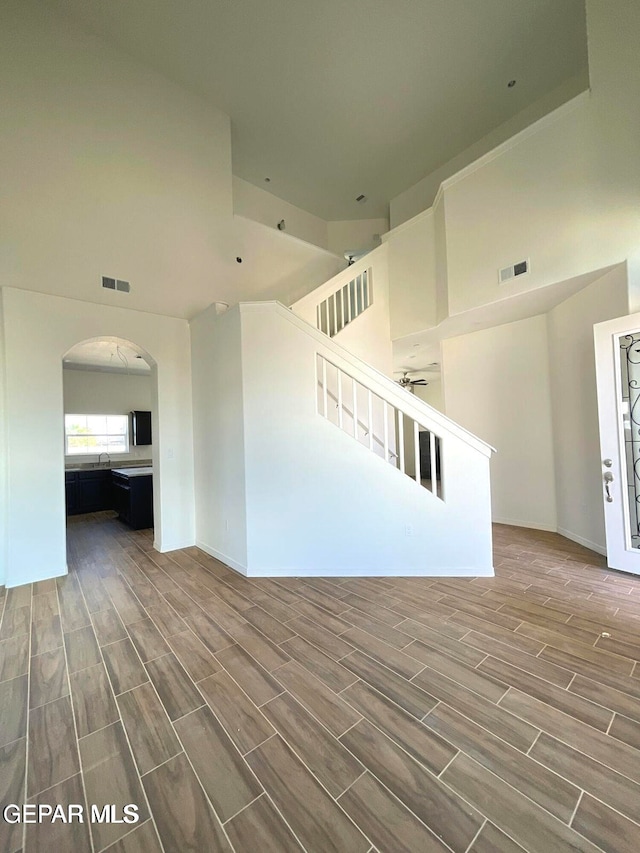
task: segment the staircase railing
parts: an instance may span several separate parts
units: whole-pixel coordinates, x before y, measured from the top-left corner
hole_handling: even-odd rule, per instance
[[[431,492],[437,498],[445,501],[445,485],[442,462],[443,458],[442,447],[443,437],[422,419],[417,418],[386,396],[381,395],[318,352],[316,358],[317,363],[318,413],[350,435],[360,444]]]
[[[386,247],[381,247],[371,252],[295,303],[291,307],[294,312],[322,332],[332,338],[373,305],[374,266],[379,262],[380,254],[386,252]]]
[[[353,419],[353,409],[350,409],[343,399],[339,399],[332,390],[327,388],[327,398],[337,411],[342,410],[342,421],[344,424],[344,417]],[[369,437],[370,432],[369,425],[358,416],[356,421],[359,432],[359,440],[363,441]],[[375,427],[372,436],[373,434],[374,452],[381,456],[384,456],[384,439],[375,433]],[[320,393],[324,393],[322,383],[322,379],[319,379],[318,386]],[[393,450],[389,450],[390,459],[398,456]],[[352,432],[352,430],[346,430],[345,431]]]
[[[316,325],[319,330],[332,337],[342,330],[349,323],[365,311],[373,303],[372,282],[372,268],[367,268],[343,285],[317,305],[316,312]]]

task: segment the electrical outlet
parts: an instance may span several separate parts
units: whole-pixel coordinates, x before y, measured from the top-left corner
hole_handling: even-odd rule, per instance
[[[405,535],[408,537],[413,537],[414,535],[414,530],[413,525],[409,524],[408,524],[406,525],[405,526]]]

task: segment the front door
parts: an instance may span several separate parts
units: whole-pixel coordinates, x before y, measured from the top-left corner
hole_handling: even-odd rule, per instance
[[[594,328],[601,457],[601,480],[605,520],[608,565],[612,568],[640,575],[640,313],[597,324]]]

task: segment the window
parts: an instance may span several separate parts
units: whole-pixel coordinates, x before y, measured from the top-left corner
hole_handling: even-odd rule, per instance
[[[65,414],[65,454],[70,455],[110,453],[129,453],[129,415],[99,415]]]

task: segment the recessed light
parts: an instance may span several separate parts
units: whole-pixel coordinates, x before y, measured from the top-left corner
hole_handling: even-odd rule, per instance
[[[509,81],[507,85],[508,88],[512,88],[516,85],[516,81],[517,80],[513,79]]]
[[[360,194],[356,199],[356,201],[360,203],[366,201],[366,197],[364,194]]]
[[[265,177],[264,180],[264,181],[268,183],[269,182],[271,182],[271,179],[269,177]]]

